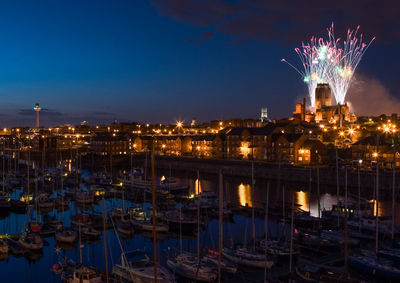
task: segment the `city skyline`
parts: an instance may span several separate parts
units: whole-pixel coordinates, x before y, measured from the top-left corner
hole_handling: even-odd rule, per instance
[[[397,3],[393,1],[370,1],[370,8],[361,7],[359,1],[346,6],[340,1],[333,6],[326,7],[319,5],[296,17],[295,10],[303,8],[297,4],[266,4],[262,1],[207,1],[202,5],[196,5],[194,1],[175,0],[142,2],[120,1],[110,4],[105,1],[88,2],[72,1],[60,3],[41,1],[34,5],[26,1],[3,5],[0,20],[2,27],[2,70],[0,75],[1,113],[1,126],[34,126],[35,118],[34,103],[42,105],[41,122],[44,126],[66,123],[75,124],[85,120],[91,123],[108,123],[112,121],[171,122],[182,120],[189,122],[193,118],[203,121],[236,118],[259,118],[261,107],[267,107],[271,118],[281,118],[290,116],[296,102],[307,95],[307,88],[298,76],[279,61],[284,57],[296,61],[293,49],[313,35],[322,35],[333,21],[339,34],[360,24],[363,32],[369,38],[376,35],[376,40],[357,69],[355,85],[349,91],[349,101],[358,106],[353,109],[357,113],[378,111],[389,114],[400,107],[397,76],[395,68],[399,62],[397,55],[400,34],[395,12]],[[373,13],[385,12],[385,19],[378,19]],[[372,99],[378,102],[374,109],[368,108]]]

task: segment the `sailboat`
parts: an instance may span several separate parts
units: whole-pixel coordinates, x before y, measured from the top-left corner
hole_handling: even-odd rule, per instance
[[[167,263],[168,267],[176,273],[182,276],[193,280],[206,282],[210,282],[214,281],[217,277],[217,271],[209,265],[203,262],[199,262],[197,258],[189,253],[182,252],[176,256],[168,258]]]
[[[376,259],[375,255],[357,255],[349,256],[348,261],[349,265],[355,269],[366,274],[374,276],[378,278],[383,279],[396,280],[394,281],[400,280],[400,269],[396,267],[391,261]]]
[[[55,237],[58,242],[72,244],[70,243],[74,243],[77,239],[77,233],[73,230],[69,229],[65,229],[61,231],[57,233],[56,233]]]
[[[26,230],[21,235],[18,241],[19,244],[23,247],[30,250],[34,251],[38,251],[42,249],[43,247],[43,242],[39,234],[37,233]]]
[[[167,265],[173,272],[178,274],[183,277],[198,281],[209,282],[214,281],[217,277],[217,271],[214,267],[215,265],[213,261],[202,260],[200,257],[200,199],[197,203],[197,222],[196,220],[197,228],[197,256],[194,255],[188,252],[183,252],[182,248],[178,254],[170,256],[167,261]],[[200,181],[198,176],[198,185],[197,192],[200,192]]]
[[[135,251],[130,253],[124,253],[119,237],[116,236],[122,252],[120,265],[117,264],[113,266],[113,273],[116,277],[126,281],[127,282],[149,283],[156,282],[174,282],[174,276],[166,269],[158,265],[157,258],[157,251],[156,210],[156,190],[154,178],[155,178],[154,165],[154,142],[153,140],[152,151],[152,198],[153,238],[153,260],[152,262],[144,252]],[[141,256],[141,258],[129,262],[126,255]],[[114,223],[112,218],[111,221]]]
[[[100,283],[104,282],[103,278],[102,277],[97,271],[92,268],[84,266],[80,266],[82,267],[76,268],[74,269],[72,275],[65,276],[64,274],[62,277],[62,282],[71,283]]]
[[[140,250],[124,253],[121,256],[121,264],[114,264],[112,272],[113,276],[120,280],[124,282],[131,282],[150,283],[154,282],[154,266],[152,262],[148,256],[144,252]],[[166,268],[159,266],[161,267],[157,267],[157,282],[163,283],[167,283],[174,282],[174,278],[172,274]],[[134,260],[130,261],[126,258],[132,258],[133,256]]]
[[[272,267],[274,265],[274,261],[270,260],[267,259],[264,254],[260,254],[255,252],[250,251],[246,248],[238,248],[234,249],[224,248],[222,253],[224,257],[225,257],[229,260],[237,264],[243,265],[246,266],[259,268],[263,268],[267,267],[268,269]]]
[[[133,227],[137,230],[144,231],[153,231],[154,228],[157,232],[164,232],[164,233],[169,231],[169,226],[166,224],[158,222],[154,225],[150,218],[147,218],[146,213],[145,207],[146,203],[146,195],[144,192],[142,208],[134,209],[129,212],[131,212],[130,216],[134,216],[130,218],[130,222]],[[157,194],[157,191],[155,191],[155,194]]]
[[[3,175],[2,182],[2,191],[0,194],[0,213],[7,213],[9,210],[11,206],[10,199],[11,198],[7,196],[5,192],[5,158],[4,151],[2,155],[3,159],[3,163],[2,170]]]
[[[254,212],[254,206],[252,206],[252,231],[253,245],[253,249],[251,250],[246,247],[227,248],[223,248],[222,255],[229,260],[234,263],[246,266],[258,268],[265,268],[270,269],[274,265],[274,261],[269,259],[264,253],[262,254],[255,251],[255,235]],[[254,187],[255,182],[254,177],[254,163],[252,163],[252,192],[254,191]]]
[[[149,220],[145,220],[131,219],[130,221],[133,227],[137,230],[148,231],[152,231],[153,229],[153,223]],[[155,227],[156,231],[159,232],[164,232],[164,233],[168,232],[169,228],[169,226],[165,224],[161,223],[157,223]]]
[[[202,257],[201,261],[210,264],[208,265],[213,265],[217,267],[220,265],[221,270],[230,273],[236,273],[237,271],[237,266],[234,264],[230,262],[222,259],[220,263],[219,260],[218,256],[219,252],[215,250],[211,249],[208,249],[208,253]]]

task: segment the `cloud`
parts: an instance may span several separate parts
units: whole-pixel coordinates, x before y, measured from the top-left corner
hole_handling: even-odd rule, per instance
[[[400,100],[392,95],[390,93],[381,82],[375,79],[364,76],[357,76],[350,87],[348,94],[346,98],[350,103],[351,107],[351,111],[357,113],[355,114],[359,116],[366,115],[376,115],[385,114],[389,115],[393,113],[400,113]]]
[[[111,112],[107,112],[98,111],[94,112],[91,112],[91,115],[98,116],[115,116],[115,114]]]
[[[205,43],[214,38],[214,32],[207,31],[193,38],[185,40],[187,41],[185,42],[191,43],[196,45],[200,45]]]
[[[236,1],[216,0],[171,0],[167,1],[161,0],[152,0],[152,4],[156,7],[160,15],[170,17],[177,21],[203,28],[216,32],[220,32],[231,35],[235,41],[242,41],[252,39],[260,39],[266,41],[275,41],[291,43],[299,42],[313,35],[320,35],[324,32],[323,28],[329,26],[331,22],[335,22],[336,31],[345,31],[349,28],[355,28],[360,24],[362,30],[378,37],[379,42],[391,42],[400,40],[400,21],[398,20],[400,4],[397,0],[388,0],[384,1],[378,0],[340,0],[325,2],[314,0],[303,1],[283,0],[278,1],[260,0],[240,0]]]
[[[52,109],[42,108],[42,109],[40,112],[40,116],[45,117],[57,117],[62,116],[64,115],[60,112]],[[19,109],[18,112],[19,115],[24,116],[32,116],[36,115],[34,110],[32,109]]]

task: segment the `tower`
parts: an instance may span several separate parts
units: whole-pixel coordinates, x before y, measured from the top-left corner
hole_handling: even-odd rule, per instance
[[[268,115],[267,108],[261,108],[261,115],[260,119],[261,117],[261,122],[265,122],[268,121]]]
[[[41,106],[40,108],[39,103],[36,103],[34,107],[35,108],[33,108],[36,113],[36,128],[39,128],[39,113],[41,110]]]
[[[332,97],[331,90],[328,83],[321,83],[317,85],[315,92],[315,107],[316,109],[320,109],[325,106],[331,106],[332,104]]]

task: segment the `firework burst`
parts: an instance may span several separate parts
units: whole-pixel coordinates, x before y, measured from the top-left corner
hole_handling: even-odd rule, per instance
[[[336,100],[337,104],[344,104],[347,92],[354,73],[364,54],[370,45],[375,40],[374,36],[368,43],[363,42],[363,35],[357,36],[359,29],[359,25],[356,30],[348,30],[346,40],[340,43],[340,39],[335,39],[333,25],[333,24],[328,30],[329,41],[336,55],[335,60],[329,74],[329,83]]]
[[[335,38],[333,25],[328,29],[328,36],[327,40],[320,38],[312,37],[309,43],[302,43],[301,48],[294,48],[301,61],[302,65],[301,70],[290,63],[285,59],[280,60],[286,63],[299,73],[307,85],[310,99],[311,107],[315,107],[315,90],[318,83],[329,83],[337,103],[344,104],[346,94],[355,70],[359,63],[364,53],[375,38],[374,38],[367,44],[363,43],[361,34],[360,38],[357,38],[359,27],[354,31],[348,31],[347,36],[347,40],[341,43],[340,40]]]

